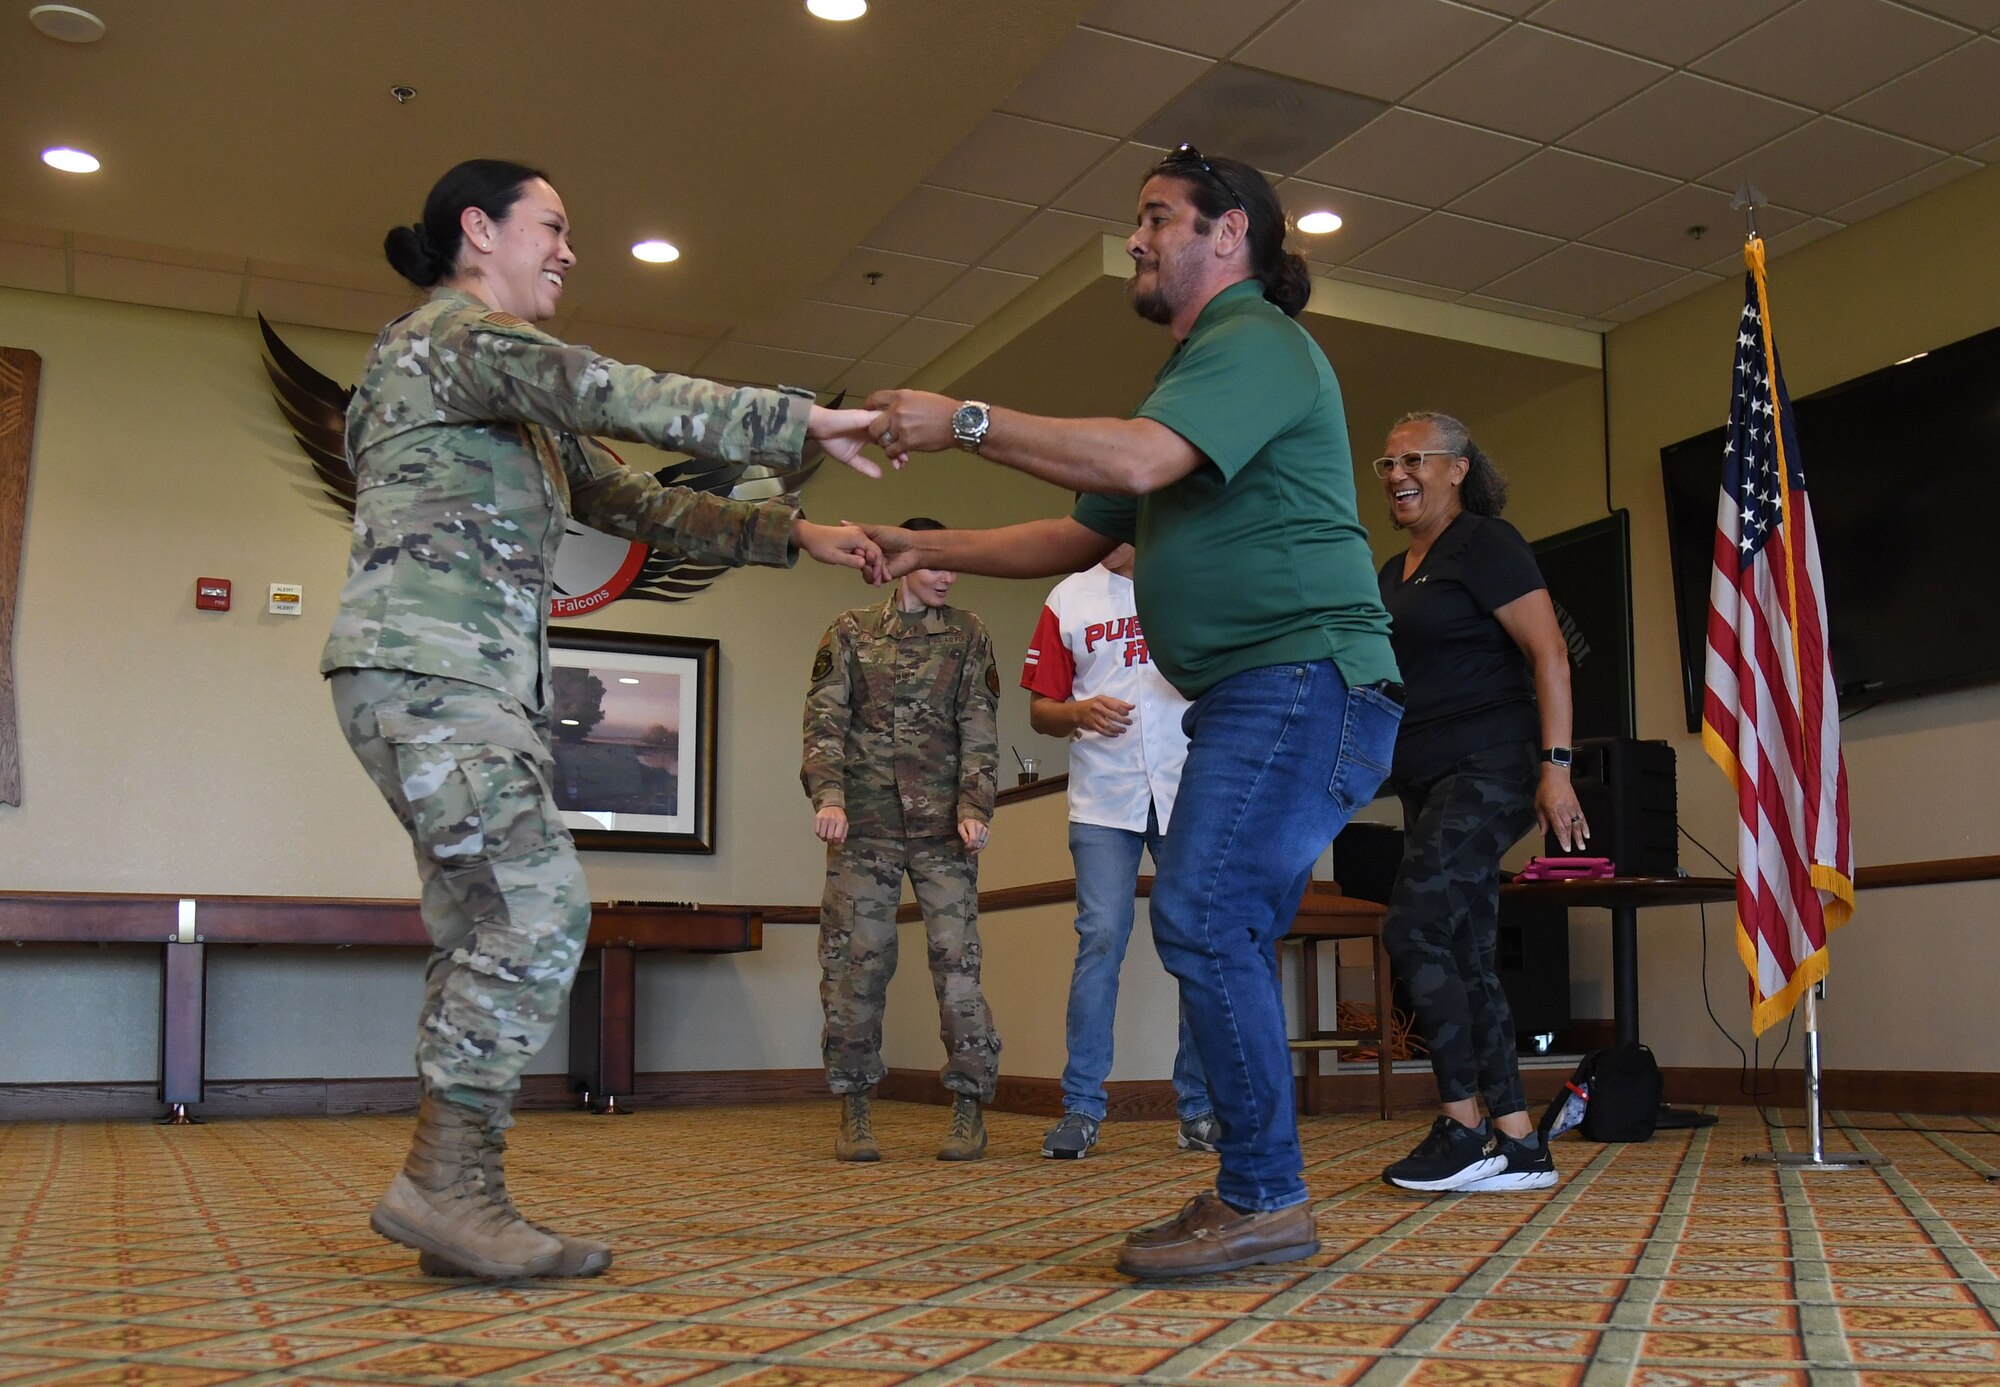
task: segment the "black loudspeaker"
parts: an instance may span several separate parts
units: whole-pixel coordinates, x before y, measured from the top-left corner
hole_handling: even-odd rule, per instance
[[[1678,873],[1677,798],[1674,748],[1668,743],[1617,737],[1582,740],[1573,749],[1572,783],[1592,834],[1579,855],[1609,857],[1620,876],[1674,876]],[[1548,834],[1543,851],[1550,856],[1567,855],[1554,835]]]

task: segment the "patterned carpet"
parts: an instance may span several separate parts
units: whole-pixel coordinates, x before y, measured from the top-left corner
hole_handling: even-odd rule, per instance
[[[533,1114],[518,1131],[512,1183],[531,1214],[615,1241],[620,1260],[602,1280],[485,1287],[420,1278],[410,1256],[367,1231],[365,1213],[402,1153],[407,1118],[260,1120],[172,1130],[134,1123],[0,1126],[0,1383],[186,1383],[853,1384],[1148,1382],[1430,1384],[1696,1384],[1945,1387],[2000,1384],[2000,1188],[1982,1179],[2000,1157],[2000,1125],[1982,1120],[1855,1119],[1895,1130],[1851,1134],[1894,1160],[1888,1170],[1786,1176],[1738,1161],[1773,1140],[1753,1109],[1727,1109],[1720,1126],[1618,1147],[1559,1142],[1565,1180],[1547,1193],[1426,1198],[1383,1188],[1378,1169],[1416,1141],[1423,1120],[1307,1119],[1307,1160],[1325,1249],[1315,1261],[1192,1283],[1135,1286],[1110,1269],[1122,1233],[1167,1214],[1209,1174],[1205,1158],[1175,1152],[1168,1124],[1114,1124],[1091,1159],[1063,1164],[1038,1158],[1043,1119],[995,1114],[993,1157],[971,1168],[932,1161],[946,1109],[883,1104],[878,1125],[891,1159],[875,1167],[830,1161],[832,1104],[647,1112],[623,1119]]]

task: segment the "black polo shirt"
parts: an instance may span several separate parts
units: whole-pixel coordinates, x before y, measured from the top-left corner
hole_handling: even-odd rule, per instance
[[[1379,591],[1391,618],[1391,641],[1406,690],[1406,705],[1395,751],[1393,774],[1398,779],[1428,779],[1474,752],[1511,742],[1539,742],[1540,727],[1530,662],[1492,613],[1518,598],[1546,586],[1529,544],[1506,521],[1463,512],[1439,535],[1415,573],[1404,579],[1405,549],[1378,571]]]

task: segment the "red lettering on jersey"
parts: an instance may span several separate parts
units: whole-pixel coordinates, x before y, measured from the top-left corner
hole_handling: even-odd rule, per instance
[[[1149,663],[1149,654],[1146,640],[1142,637],[1126,643],[1124,664],[1129,668],[1136,664],[1144,665]]]
[[[1090,654],[1097,642],[1106,638],[1106,626],[1102,623],[1092,623],[1086,626],[1084,633],[1085,652]]]

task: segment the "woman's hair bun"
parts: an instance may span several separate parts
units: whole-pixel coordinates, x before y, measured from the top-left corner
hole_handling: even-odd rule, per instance
[[[423,288],[435,286],[442,278],[445,268],[443,255],[423,223],[412,225],[395,227],[385,236],[384,253],[391,266],[412,283]]]

